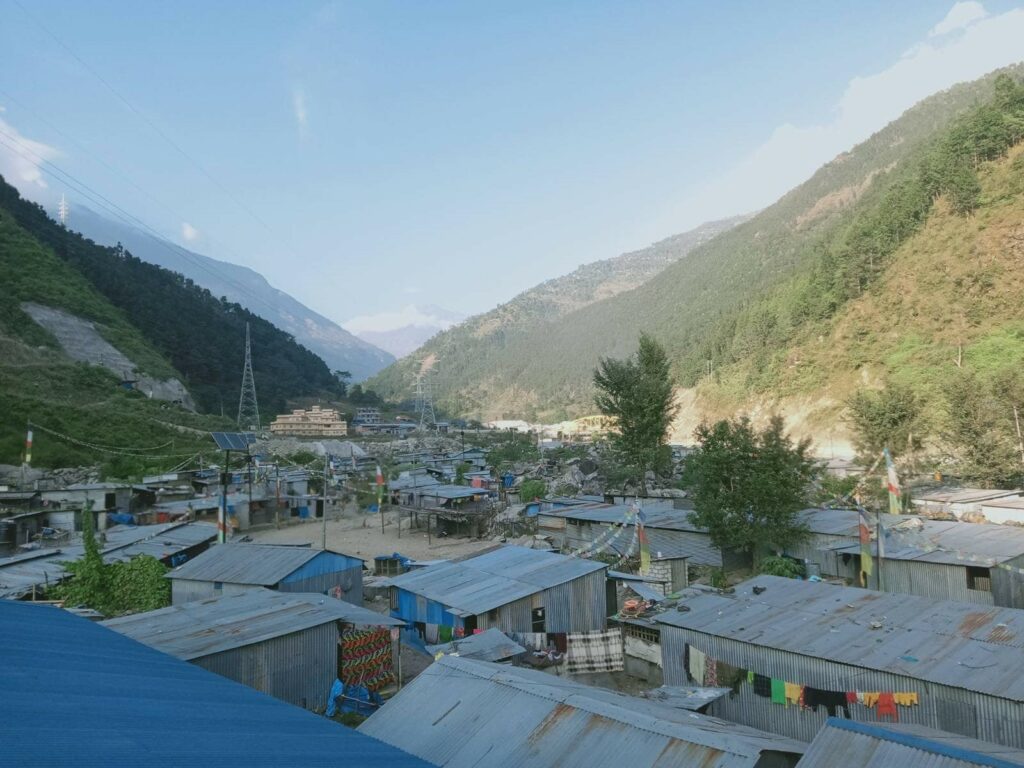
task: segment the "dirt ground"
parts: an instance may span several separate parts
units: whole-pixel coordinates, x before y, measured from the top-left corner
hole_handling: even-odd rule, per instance
[[[403,516],[400,536],[397,524],[397,512],[385,512],[384,534],[381,533],[380,516],[349,510],[336,519],[329,518],[327,525],[327,548],[365,559],[372,571],[372,559],[378,555],[389,555],[396,552],[415,560],[447,559],[472,554],[497,543],[489,539],[479,540],[463,538],[439,538],[435,535],[430,543],[425,531],[410,531],[408,515]],[[265,543],[310,544],[319,548],[322,540],[322,523],[319,519],[306,522],[286,524],[279,529],[268,529],[248,532],[254,541]]]

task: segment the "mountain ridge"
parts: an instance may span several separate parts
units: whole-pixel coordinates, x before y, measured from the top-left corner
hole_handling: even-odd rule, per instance
[[[829,322],[845,304],[879,277],[893,249],[925,222],[933,195],[971,195],[976,174],[966,163],[943,169],[933,150],[949,142],[952,152],[983,153],[989,126],[998,136],[1000,115],[993,103],[1001,73],[1019,82],[1024,75],[1024,65],[1014,65],[970,83],[960,84],[923,100],[863,142],[834,158],[804,182],[750,219],[708,240],[640,286],[578,309],[507,340],[483,365],[460,357],[451,348],[423,348],[436,356],[435,400],[453,412],[482,419],[509,418],[556,421],[592,412],[592,371],[601,356],[621,357],[633,353],[640,331],[650,332],[667,346],[678,383],[686,392],[697,388],[700,396],[688,411],[696,420],[703,414],[722,414],[773,401],[787,368],[790,345],[812,328],[827,336]],[[378,377],[386,394],[401,384],[393,366]],[[723,384],[712,389],[703,385],[710,371]],[[924,193],[943,173],[945,188]],[[405,363],[407,370],[425,358],[419,353]],[[980,115],[978,125],[961,123],[970,115]],[[445,355],[458,361],[452,372],[445,363]]]
[[[83,205],[75,208],[71,221],[73,227],[100,244],[112,246],[119,242],[136,257],[181,274],[209,290],[215,297],[223,296],[271,322],[322,358],[331,370],[348,370],[357,382],[367,378],[395,360],[394,356],[349,332],[338,324],[304,305],[289,294],[274,286],[260,273],[248,267],[216,259],[182,247],[132,226],[113,221]]]

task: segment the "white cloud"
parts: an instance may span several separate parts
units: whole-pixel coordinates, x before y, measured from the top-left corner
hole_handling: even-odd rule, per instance
[[[187,222],[183,222],[181,228],[183,240],[187,242],[194,242],[200,237],[200,233],[194,226]]]
[[[300,137],[305,139],[308,129],[308,113],[305,93],[303,88],[299,86],[295,86],[292,90],[292,101],[293,111]]]
[[[409,326],[424,326],[446,329],[454,325],[453,318],[457,317],[462,318],[454,313],[434,307],[418,307],[414,305],[407,305],[399,310],[359,316],[350,319],[342,324],[345,329],[353,333],[360,333],[368,331],[388,331]]]
[[[41,169],[43,161],[52,161],[62,155],[56,148],[26,137],[4,119],[0,118],[0,174],[25,195],[35,190],[47,189],[47,184]],[[0,112],[7,112],[1,108]]]
[[[978,21],[987,17],[988,13],[980,2],[970,1],[955,3],[945,18],[929,31],[928,36],[932,37],[944,35],[956,30],[963,29]]]
[[[1024,52],[1024,9],[1015,9],[991,17],[979,3],[958,3],[935,29],[958,26],[962,34],[929,37],[917,43],[883,71],[853,78],[829,113],[831,118],[817,124],[801,126],[788,123],[775,128],[768,139],[740,162],[718,175],[715,180],[690,194],[669,213],[675,227],[762,208],[809,177],[817,168],[870,136],[923,98],[961,82],[976,79],[998,68],[1020,61]]]

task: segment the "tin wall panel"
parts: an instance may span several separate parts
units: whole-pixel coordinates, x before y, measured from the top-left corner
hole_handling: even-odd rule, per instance
[[[691,685],[684,668],[685,645],[689,643],[712,658],[774,678],[834,691],[873,691],[918,692],[920,701],[918,706],[898,707],[900,722],[918,724],[1024,749],[1024,703],[924,681],[915,678],[838,663],[676,627],[661,626],[661,638],[665,685]],[[711,705],[709,714],[746,725],[810,742],[823,725],[827,715],[823,707],[814,713],[800,707],[772,704],[768,698],[757,696],[749,683],[742,683],[738,696],[721,698]],[[875,711],[860,705],[850,707],[851,719],[866,722],[878,722]]]
[[[319,711],[326,707],[328,693],[337,675],[337,647],[339,635],[336,622],[329,622],[302,631],[193,660],[196,665],[295,705]]]

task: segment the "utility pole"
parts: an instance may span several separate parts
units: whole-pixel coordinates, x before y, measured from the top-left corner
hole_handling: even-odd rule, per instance
[[[225,543],[226,537],[227,489],[230,477],[230,471],[229,467],[230,457],[230,450],[225,450],[225,463],[221,475],[221,502],[218,511],[217,539],[218,543]]]
[[[322,549],[326,551],[327,535],[327,495],[328,473],[330,459],[330,455],[325,453],[323,477],[322,500]]]

